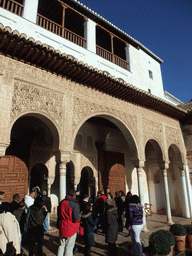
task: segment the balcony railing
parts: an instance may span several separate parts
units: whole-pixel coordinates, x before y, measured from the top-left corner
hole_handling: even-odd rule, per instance
[[[86,39],[78,35],[73,32],[58,24],[39,14],[37,16],[37,25],[41,26],[42,27],[51,32],[55,33],[55,34],[60,36],[84,48],[85,48]]]
[[[115,55],[108,51],[97,45],[96,48],[96,54],[105,59],[127,70],[129,70],[129,62],[126,61]]]
[[[1,0],[0,3],[0,7],[1,7],[19,16],[22,16],[22,11],[24,6],[22,4],[15,2],[17,1],[11,0]]]

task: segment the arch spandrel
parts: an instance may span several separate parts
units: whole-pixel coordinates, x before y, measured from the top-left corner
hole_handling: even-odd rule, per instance
[[[186,163],[185,154],[186,154],[185,149],[184,142],[182,136],[181,130],[179,129],[178,129],[171,127],[166,126],[166,135],[167,147],[167,151],[168,153],[168,149],[172,146],[170,145],[175,145],[179,150],[181,153],[181,155],[183,163]]]
[[[133,127],[130,126],[129,120],[128,119],[126,123],[124,118],[124,121],[118,116],[114,114],[111,117],[111,113],[102,112],[104,113],[102,113],[97,113],[99,114],[94,113],[84,117],[80,122],[80,120],[73,131],[72,142],[71,146],[73,150],[73,144],[74,146],[76,136],[81,126],[89,119],[93,117],[100,117],[106,119],[111,122],[117,126],[124,136],[129,146],[130,152],[132,158],[139,158],[139,152],[138,148],[137,136],[135,131],[137,126],[135,122],[135,129],[133,133]]]

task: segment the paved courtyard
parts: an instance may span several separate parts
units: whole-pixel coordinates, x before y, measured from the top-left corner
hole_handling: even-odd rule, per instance
[[[148,243],[148,239],[151,233],[159,229],[164,229],[168,230],[170,226],[166,222],[166,215],[161,215],[154,214],[147,217],[147,227],[149,231],[145,233],[142,232],[141,236],[141,240],[144,248],[144,255],[149,255],[147,249]],[[53,256],[57,255],[57,252],[59,244],[59,234],[58,230],[55,225],[56,221],[56,216],[52,214],[51,219],[51,227],[50,234],[44,236],[44,243],[43,250],[44,256]],[[124,228],[123,232],[119,233],[117,243],[118,251],[118,255],[124,255],[129,256],[131,247],[131,237],[127,237],[127,230]],[[105,242],[105,235],[99,232],[95,236],[96,246],[91,248],[92,255],[98,256],[108,255],[108,248]],[[76,242],[76,244],[79,250],[75,255],[78,256],[83,256],[84,241],[82,237],[78,236]],[[173,217],[173,221],[176,223],[187,224],[191,224],[191,219],[187,219],[179,217]],[[174,252],[174,256],[192,256],[192,250],[186,249],[186,251],[178,253],[179,252]],[[23,248],[27,256],[28,256],[28,245],[24,243]]]

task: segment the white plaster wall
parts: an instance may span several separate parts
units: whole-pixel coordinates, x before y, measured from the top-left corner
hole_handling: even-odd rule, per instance
[[[129,54],[130,58],[131,72],[128,71],[104,59],[90,51],[87,50],[71,42],[44,29],[25,19],[5,10],[0,7],[0,22],[5,26],[9,26],[13,30],[17,30],[21,33],[25,33],[29,37],[33,37],[36,41],[40,41],[51,46],[56,50],[60,50],[62,54],[63,53],[74,56],[74,57],[83,62],[100,70],[106,71],[117,78],[122,78],[126,82],[131,84],[140,89],[147,91],[150,89],[152,94],[153,94],[164,99],[163,85],[162,80],[161,73],[160,64],[147,54],[143,51],[137,49],[132,46],[129,47]],[[149,79],[148,68],[153,72],[153,79]]]

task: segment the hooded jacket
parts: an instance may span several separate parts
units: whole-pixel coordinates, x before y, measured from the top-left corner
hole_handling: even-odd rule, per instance
[[[143,206],[142,206],[139,204],[130,203],[129,206],[129,225],[142,225],[143,223]]]
[[[59,209],[59,228],[60,236],[63,237],[71,237],[76,233],[78,232],[79,228],[80,215],[79,208],[77,201],[72,197],[70,196],[66,196],[65,199],[60,202]]]
[[[84,212],[81,217],[81,220],[83,224],[84,229],[84,233],[85,243],[86,245],[91,247],[95,245],[94,232],[94,228],[97,223],[98,223],[98,219],[97,216],[92,214],[91,212],[87,213]]]

